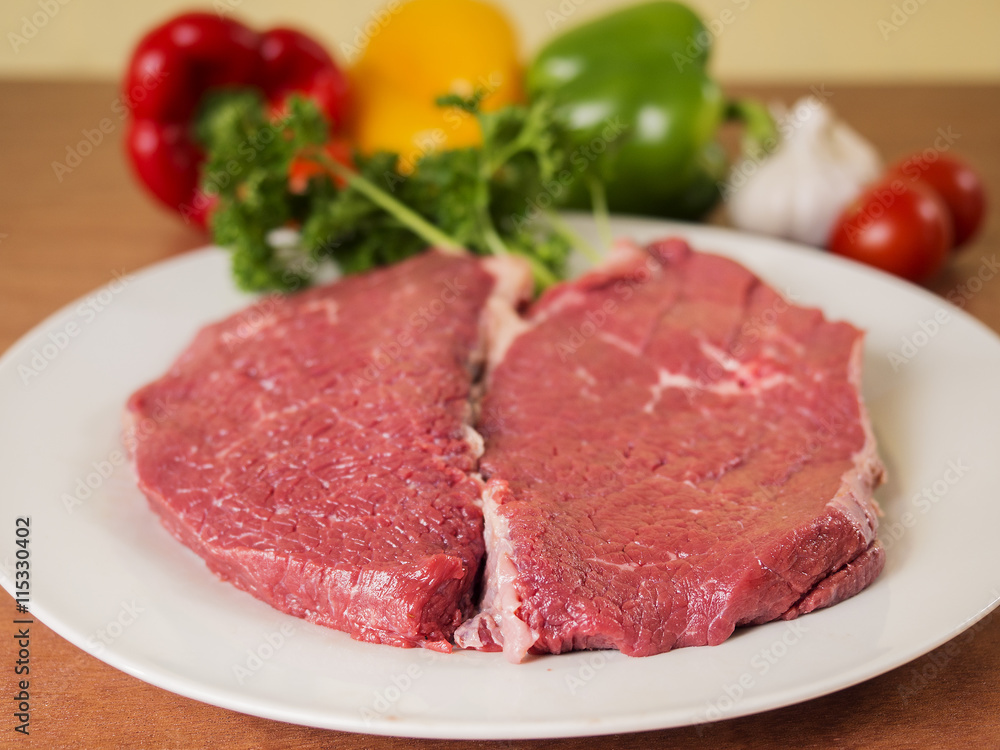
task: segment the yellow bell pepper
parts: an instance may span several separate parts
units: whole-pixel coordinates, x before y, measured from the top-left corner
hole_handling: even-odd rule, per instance
[[[399,152],[403,171],[408,171],[423,153],[433,150],[477,145],[481,140],[475,117],[453,108],[442,109],[434,104],[436,97],[448,94],[470,96],[480,89],[487,92],[481,106],[486,112],[522,100],[521,68],[518,61],[516,36],[507,18],[497,8],[478,0],[412,0],[397,7],[371,39],[350,74],[355,101],[351,133],[356,146],[366,155],[381,150]]]

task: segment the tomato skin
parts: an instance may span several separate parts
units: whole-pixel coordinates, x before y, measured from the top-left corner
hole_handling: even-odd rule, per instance
[[[953,221],[954,231],[954,249],[960,248],[976,235],[982,225],[986,210],[986,198],[983,180],[977,171],[967,163],[955,156],[935,152],[933,159],[923,153],[915,154],[898,162],[888,170],[887,177],[891,179],[901,179],[905,182],[919,182],[928,186],[937,192],[947,205]]]
[[[937,193],[919,182],[906,182],[897,178],[880,182],[868,188],[845,210],[834,224],[828,244],[832,252],[867,264],[914,282],[926,281],[939,271],[945,263],[952,245],[953,231],[947,205]]]

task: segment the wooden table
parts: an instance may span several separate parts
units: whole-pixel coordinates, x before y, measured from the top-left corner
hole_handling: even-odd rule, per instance
[[[111,84],[0,82],[0,352],[58,307],[111,280],[113,271],[133,270],[204,244],[206,239],[154,205],[134,185],[123,159],[115,89]],[[650,733],[546,742],[545,748],[763,748],[767,747],[858,748],[1000,747],[1000,616],[990,616],[969,632],[915,662],[851,688],[792,707],[709,725]],[[30,740],[12,733],[11,700],[14,693],[14,642],[9,625],[0,629],[0,746],[75,747],[444,748],[458,743],[361,736],[287,725],[231,712],[171,694],[111,668],[37,624],[32,631],[33,710]],[[849,87],[827,86],[831,105],[891,159],[932,145],[940,129],[959,135],[954,147],[984,172],[994,200],[1000,200],[1000,87]],[[959,286],[1000,248],[1000,222],[993,212],[984,233],[932,287],[942,295]],[[1000,280],[994,279],[969,301],[966,310],[1000,332]],[[807,87],[741,87],[746,92],[790,101]],[[103,140],[78,161],[67,153],[89,134],[96,141],[105,117]],[[6,623],[15,611],[9,595],[0,592],[0,619]],[[521,747],[540,743],[484,742],[475,747]]]

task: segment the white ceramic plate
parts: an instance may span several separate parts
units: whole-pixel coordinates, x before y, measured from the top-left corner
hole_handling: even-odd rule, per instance
[[[748,714],[819,696],[890,670],[936,647],[983,617],[1000,600],[1000,504],[995,501],[1000,479],[1000,388],[1000,340],[985,327],[927,292],[873,271],[806,248],[707,227],[620,218],[614,231],[642,240],[673,233],[684,235],[697,247],[737,258],[797,303],[813,305],[867,329],[864,390],[891,479],[878,495],[886,513],[880,534],[888,547],[888,563],[881,577],[858,597],[798,620],[744,629],[719,647],[691,648],[636,660],[614,652],[588,652],[538,658],[519,666],[508,665],[499,654],[457,652],[450,655],[357,643],[342,634],[287,617],[221,581],[163,529],[134,485],[131,469],[120,464],[119,421],[124,401],[134,389],[162,373],[200,326],[244,306],[248,298],[233,291],[226,254],[210,248],[161,263],[57,313],[29,333],[0,360],[0,557],[3,586],[11,591],[16,516],[31,516],[31,612],[58,633],[111,665],[162,688],[226,708],[288,722],[360,732],[446,738],[535,738],[648,730]]]

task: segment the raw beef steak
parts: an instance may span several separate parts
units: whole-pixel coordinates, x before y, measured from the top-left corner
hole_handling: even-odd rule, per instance
[[[530,328],[516,337],[490,373],[479,421],[487,446],[479,467],[488,484],[484,495],[488,557],[483,612],[461,626],[455,641],[466,647],[505,651],[509,660],[520,661],[526,654],[615,647],[630,655],[650,655],[678,647],[721,643],[740,625],[794,617],[854,595],[878,576],[885,558],[876,540],[876,507],[871,494],[884,475],[859,391],[862,333],[846,323],[827,322],[819,311],[793,306],[739,264],[717,256],[693,252],[682,241],[668,240],[645,248],[624,248],[609,266],[551,290],[530,310]]]
[[[453,631],[470,612],[472,591],[484,551],[477,461],[483,445],[471,426],[470,388],[496,322],[514,317],[513,306],[531,289],[527,271],[516,263],[432,251],[399,264],[289,297],[274,296],[201,331],[165,376],[131,396],[126,421],[136,426],[134,460],[140,487],[167,528],[204,559],[216,574],[279,609],[371,642],[448,650]]]

